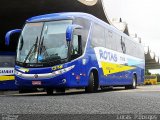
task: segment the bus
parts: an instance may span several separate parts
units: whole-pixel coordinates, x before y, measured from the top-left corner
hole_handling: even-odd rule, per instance
[[[144,55],[144,50],[142,45],[134,41],[127,35],[101,20],[92,15],[86,13],[76,12],[67,12],[63,13],[56,13],[37,16],[28,19],[25,24],[22,30],[21,29],[17,29],[9,31],[6,35],[6,44],[9,44],[10,40],[10,36],[15,33],[20,33],[19,42],[18,42],[16,62],[15,69],[15,82],[19,89],[28,88],[44,88],[48,94],[53,94],[53,91],[61,92],[65,92],[66,89],[77,88],[84,88],[86,92],[96,92],[99,88],[103,88],[107,86],[125,86],[126,89],[135,89],[138,84],[143,84],[144,80],[144,68],[145,64]]]
[[[157,76],[155,75],[145,75],[145,77],[144,84],[147,85],[157,85]]]
[[[15,84],[14,70],[15,60],[16,53],[12,52],[0,52],[0,89],[1,91],[8,90],[17,90],[17,86]]]

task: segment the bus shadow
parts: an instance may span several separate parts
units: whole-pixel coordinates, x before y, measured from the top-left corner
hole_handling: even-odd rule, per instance
[[[47,93],[46,92],[42,92],[30,93],[23,93],[19,94],[7,95],[8,96],[12,96],[15,97],[13,96],[19,97],[17,96],[22,97],[23,96],[28,97],[32,97],[36,96],[34,97],[41,96],[67,96],[74,95],[78,95],[85,94],[83,95],[88,94],[96,94],[110,92],[108,93],[112,92],[119,91],[123,91],[127,90],[123,87],[117,87],[119,88],[114,87],[116,88],[110,88],[101,90],[100,88],[97,92],[93,93],[88,93],[84,91],[86,90],[82,89],[68,90],[67,92],[63,93],[53,93],[53,95],[47,95]]]

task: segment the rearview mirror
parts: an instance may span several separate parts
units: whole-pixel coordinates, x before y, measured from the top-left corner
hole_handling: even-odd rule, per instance
[[[5,40],[5,45],[9,46],[8,45],[10,44],[10,37],[12,34],[19,33],[23,30],[19,29],[15,29],[13,30],[12,30],[6,33]]]
[[[73,33],[74,29],[82,29],[83,27],[79,25],[73,24],[74,25],[69,25],[66,31],[66,41],[68,42],[72,40],[73,38]]]

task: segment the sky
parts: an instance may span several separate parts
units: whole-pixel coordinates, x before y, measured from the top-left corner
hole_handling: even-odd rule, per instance
[[[123,21],[127,22],[130,34],[135,34],[135,33],[139,36],[137,37],[141,37],[142,41],[145,45],[150,47],[151,51],[155,52],[156,55],[160,57],[160,0],[103,0],[105,7],[106,12],[110,20],[114,18],[122,18],[122,22]],[[152,70],[149,72],[156,73],[160,73],[160,70]]]

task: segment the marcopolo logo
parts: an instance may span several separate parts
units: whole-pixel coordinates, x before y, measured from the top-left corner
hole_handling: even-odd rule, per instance
[[[115,54],[109,51],[103,50],[100,49],[99,51],[100,59],[105,59],[103,60],[110,61],[117,62],[117,54]]]
[[[0,68],[0,75],[13,75],[14,73],[14,68]]]

